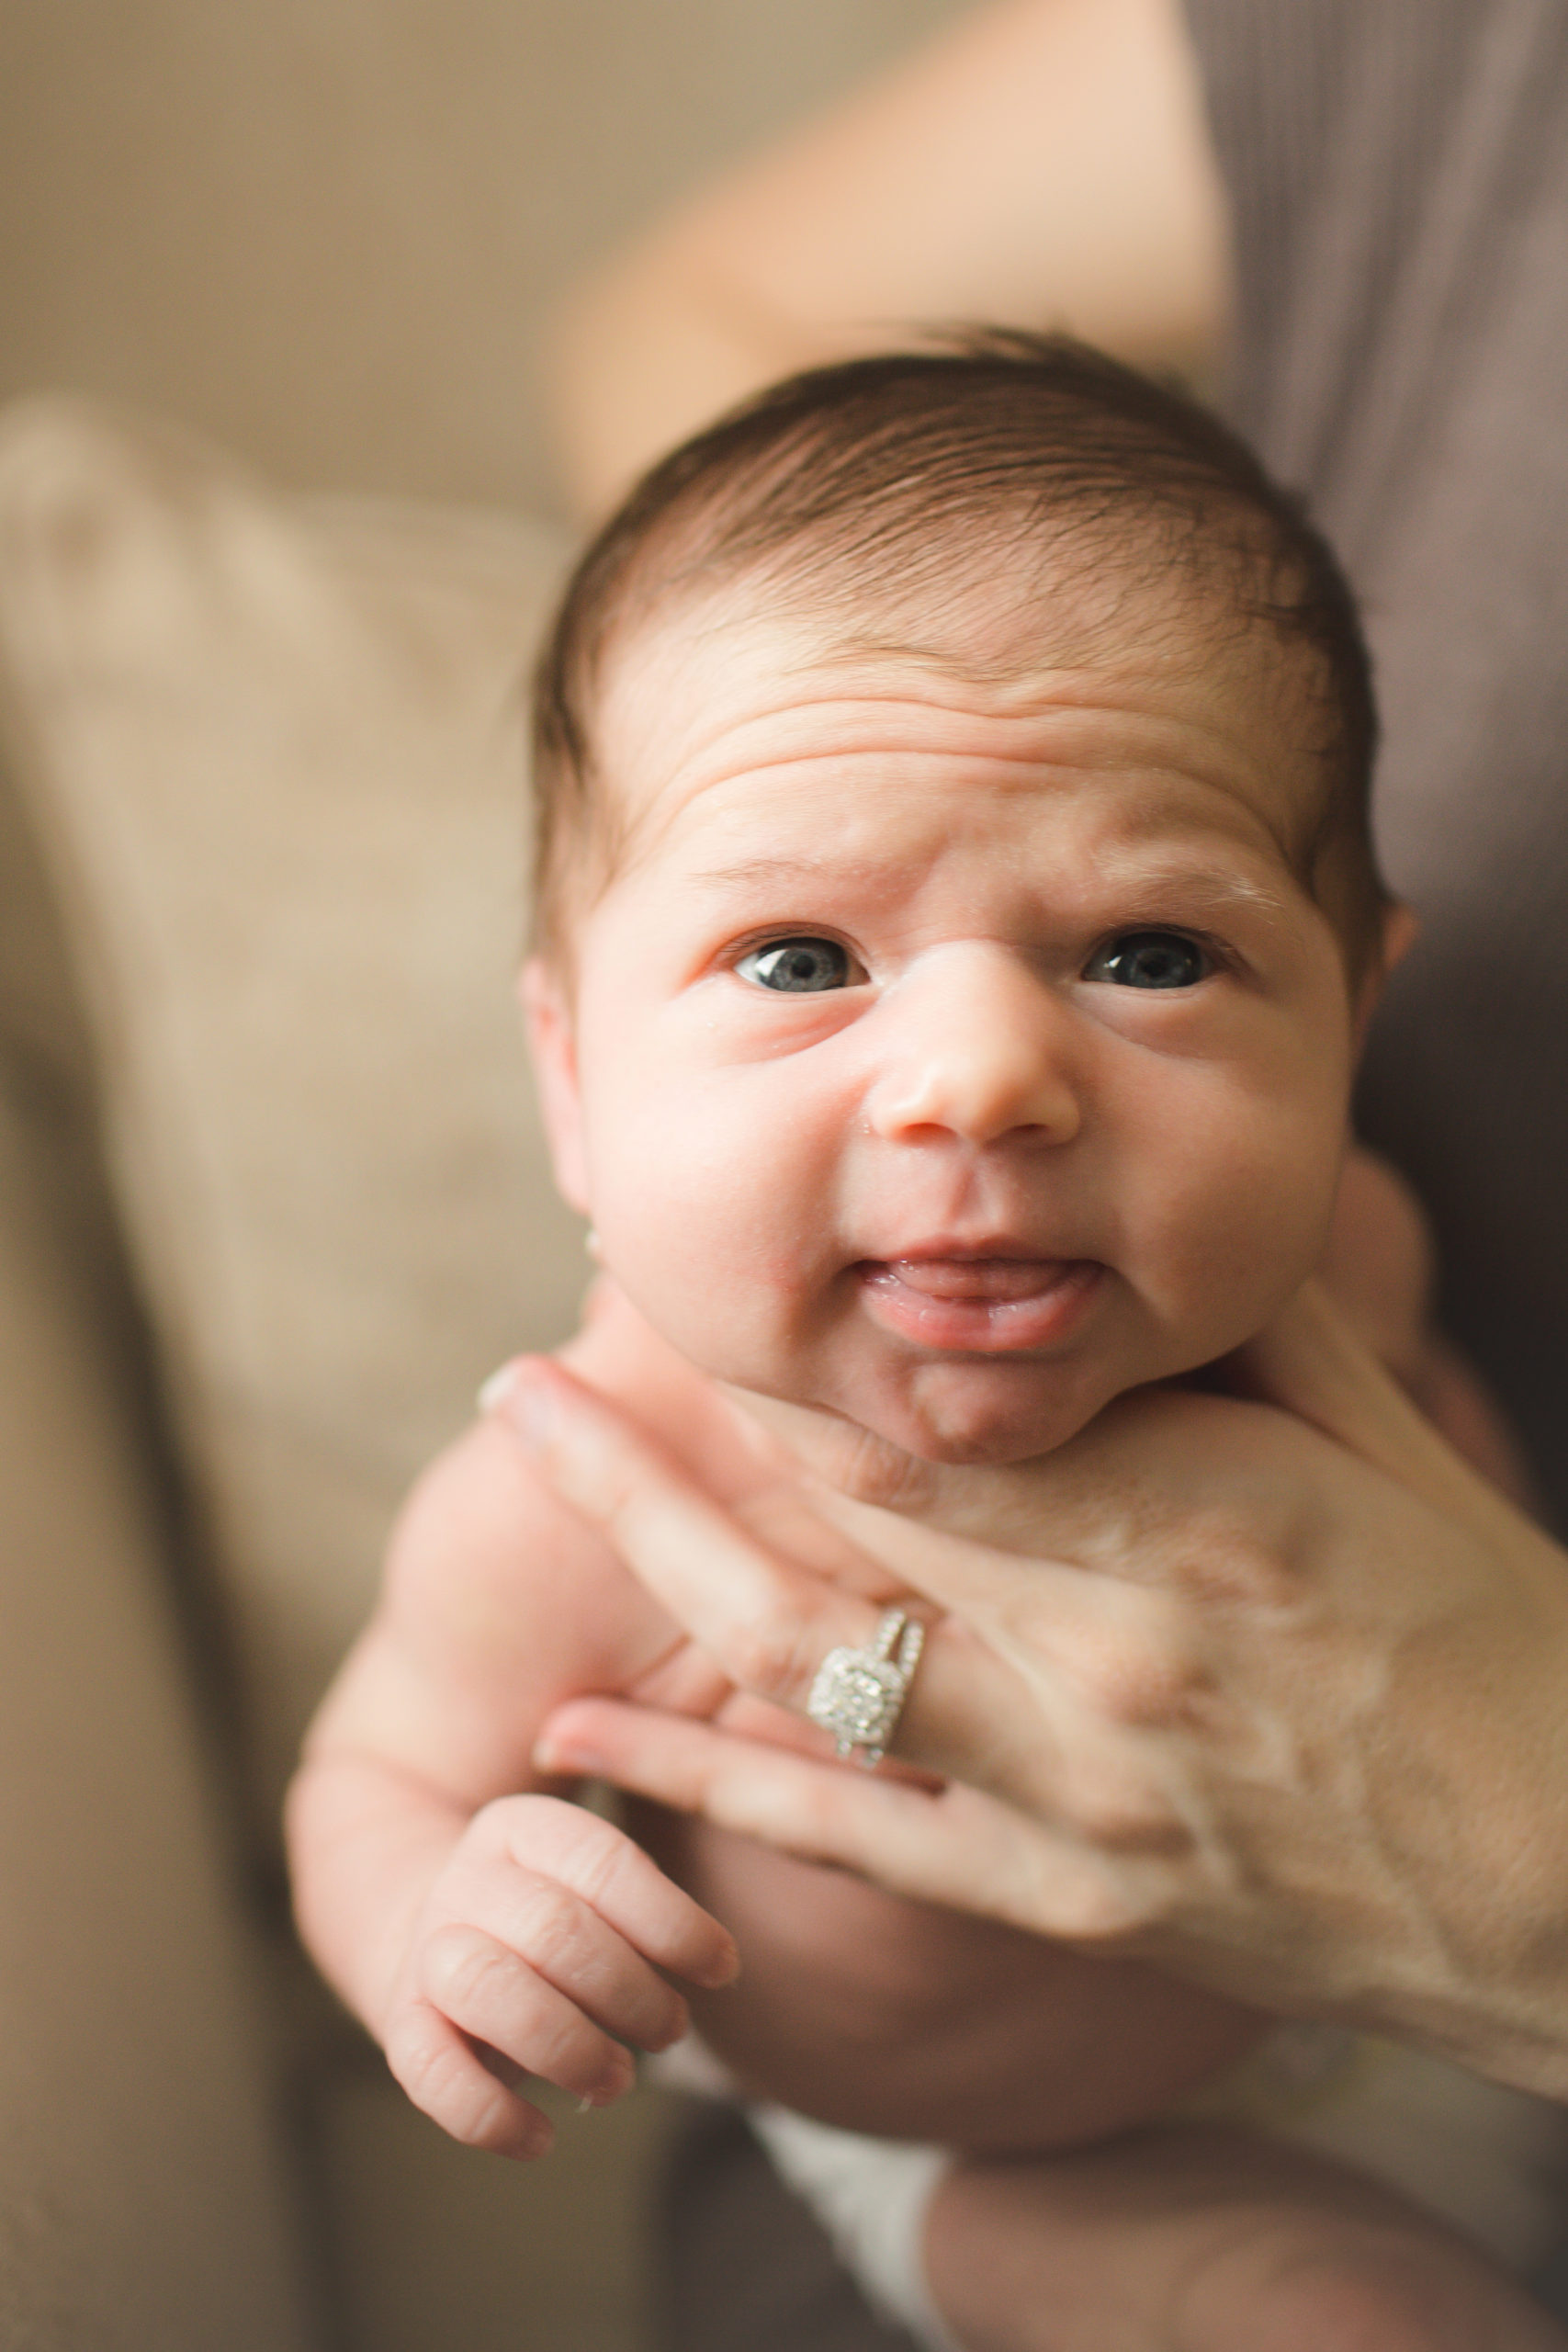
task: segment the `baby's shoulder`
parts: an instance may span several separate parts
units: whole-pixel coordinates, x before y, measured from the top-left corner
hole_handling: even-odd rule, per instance
[[[490,1417],[475,1423],[425,1468],[402,1506],[388,1550],[383,1603],[394,1622],[416,1633],[423,1627],[434,1651],[485,1652],[491,1669],[515,1675],[515,1687],[564,1694],[577,1690],[620,1690],[650,1672],[679,1640],[679,1629],[602,1538],[545,1486],[504,1423]]]

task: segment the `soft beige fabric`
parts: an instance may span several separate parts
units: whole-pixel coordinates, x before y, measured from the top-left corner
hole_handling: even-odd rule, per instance
[[[0,1650],[0,2339],[55,2352],[313,2352],[288,2205],[307,2212],[332,2339],[350,2352],[636,2352],[646,2329],[648,2174],[669,2112],[655,2100],[561,2123],[561,2153],[547,2168],[506,2166],[458,2149],[410,2109],[377,2058],[245,1924],[253,1839],[224,1836],[229,1765],[237,1762],[264,1856],[303,1718],[370,1596],[385,1523],[418,1463],[468,1415],[475,1382],[505,1353],[570,1329],[585,1267],[579,1233],[548,1184],[511,993],[523,919],[524,794],[518,684],[565,550],[549,531],[434,510],[290,506],[177,435],[83,407],[50,402],[0,423],[0,1562],[8,1638]],[[181,1580],[148,1467],[157,1450],[94,1173],[94,1102],[104,1116],[114,1200],[164,1372],[180,1464],[206,1520],[187,1569],[217,1604],[242,1693],[182,1633],[171,1601]],[[213,1737],[205,1753],[193,1734],[193,1689]]]
[[[0,283],[6,290],[0,400],[59,385],[145,403],[209,432],[284,481],[538,505],[552,487],[535,378],[543,317],[557,292],[681,189],[968,4],[969,0],[8,0],[0,10]]]
[[[414,2111],[384,2074],[363,2065],[338,2072],[321,2104],[321,2166],[347,2320],[345,2352],[647,2352],[658,2342],[651,2308],[657,2265],[652,2182],[679,2101],[644,2090],[610,2110],[579,2118],[570,2098],[542,2094],[558,2131],[555,2153],[543,2164],[522,2167],[455,2146]]]
[[[289,509],[200,449],[165,433],[52,403],[14,415],[0,439],[0,675],[19,782],[59,894],[88,1010],[119,1198],[232,1623],[246,1698],[245,1756],[261,1820],[269,1826],[306,1712],[369,1600],[387,1516],[417,1464],[466,1418],[476,1380],[510,1350],[551,1342],[569,1329],[584,1272],[579,1234],[555,1199],[544,1164],[511,992],[522,927],[524,788],[518,684],[563,551],[545,531],[427,510]]]
[[[56,1105],[41,1087],[6,1084],[0,1098],[0,2344],[35,2352],[310,2352],[321,2342],[308,2316],[299,2177],[292,2177],[270,2064],[273,2031],[237,1895],[239,1875],[206,1758],[172,1601],[165,1531],[127,1392],[125,1337],[108,1250],[87,1195],[69,1182]]]

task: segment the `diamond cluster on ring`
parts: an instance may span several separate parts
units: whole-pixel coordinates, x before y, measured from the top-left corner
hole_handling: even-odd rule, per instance
[[[834,1736],[838,1757],[848,1758],[858,1748],[868,1769],[879,1763],[895,1731],[921,1649],[925,1629],[899,1610],[885,1613],[871,1646],[864,1648],[838,1647],[829,1653],[818,1668],[807,1702],[807,1716]]]

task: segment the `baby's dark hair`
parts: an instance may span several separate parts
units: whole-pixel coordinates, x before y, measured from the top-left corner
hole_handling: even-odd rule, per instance
[[[1113,590],[1187,584],[1202,597],[1212,637],[1265,627],[1302,655],[1303,705],[1315,731],[1323,789],[1292,849],[1300,879],[1337,925],[1353,977],[1376,962],[1386,901],[1370,839],[1369,797],[1377,731],[1370,662],[1354,600],[1335,556],[1301,508],[1230,430],[1190,399],[1066,337],[981,329],[909,350],[812,369],[768,388],[676,449],[648,472],[588,547],[569,582],[536,673],[534,715],[536,927],[546,954],[566,956],[572,913],[615,868],[616,812],[594,773],[592,707],[606,653],[626,632],[668,608],[741,581],[767,586],[853,638],[871,597],[942,593],[993,562],[1010,594],[1022,601],[1057,557],[1087,557]]]

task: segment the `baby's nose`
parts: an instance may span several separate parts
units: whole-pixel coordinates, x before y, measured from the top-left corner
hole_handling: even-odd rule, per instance
[[[1010,1134],[1029,1129],[1040,1142],[1066,1143],[1082,1125],[1081,1072],[1075,1068],[1073,1015],[1055,991],[1010,950],[986,943],[939,949],[906,976],[879,1008],[886,1054],[867,1102],[872,1131],[888,1139],[908,1140],[923,1130],[951,1134],[974,1144],[989,1144]]]

